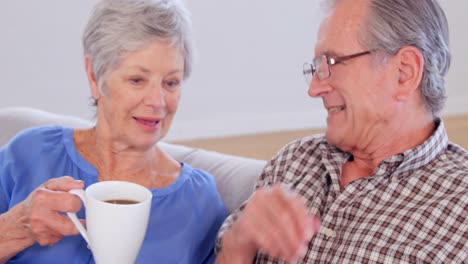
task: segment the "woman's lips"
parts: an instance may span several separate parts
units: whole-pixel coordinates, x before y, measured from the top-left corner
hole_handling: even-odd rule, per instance
[[[161,119],[147,118],[143,118],[133,117],[137,122],[138,123],[147,127],[153,128],[157,126],[160,123]]]

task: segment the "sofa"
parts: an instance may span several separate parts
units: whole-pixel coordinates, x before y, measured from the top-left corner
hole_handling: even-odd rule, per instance
[[[231,212],[241,205],[253,192],[256,179],[265,165],[267,161],[229,155],[201,149],[197,149],[175,144],[160,142],[157,144],[176,160],[189,164],[193,167],[202,169],[209,172],[214,175],[218,190],[229,212]],[[60,125],[78,128],[85,128],[94,125],[91,121],[84,120],[80,118],[54,113],[32,108],[22,107],[9,107],[5,108],[0,108],[0,147],[7,143],[18,132],[24,129],[31,127],[47,125]]]

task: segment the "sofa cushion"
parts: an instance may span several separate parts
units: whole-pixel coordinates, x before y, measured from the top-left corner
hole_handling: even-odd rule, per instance
[[[159,142],[158,145],[171,156],[178,161],[189,164],[193,167],[207,171],[214,175],[218,190],[229,212],[231,212],[242,204],[253,192],[256,179],[265,165],[266,161],[240,157],[173,144],[163,142]],[[60,125],[78,128],[85,128],[93,125],[92,121],[87,121],[76,117],[56,114],[32,108],[18,107],[0,108],[0,124],[2,124],[2,129],[0,133],[0,146],[6,144],[17,132],[30,127],[48,125]]]
[[[190,148],[185,146],[170,144],[162,142],[157,144],[166,152],[177,160],[189,164],[193,167],[202,169],[209,172],[214,175],[218,190],[227,208],[231,212],[239,206],[250,197],[254,190],[255,183],[263,168],[266,164],[266,161],[223,154],[222,153],[200,149]]]
[[[60,125],[78,128],[90,127],[93,123],[76,117],[56,114],[36,109],[21,107],[0,108],[0,122],[1,126],[0,139],[0,146],[6,143],[18,132],[30,127],[48,125]]]

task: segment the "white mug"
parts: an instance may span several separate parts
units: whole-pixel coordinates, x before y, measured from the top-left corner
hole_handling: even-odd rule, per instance
[[[134,183],[121,181],[103,181],[91,185],[84,190],[78,189],[68,191],[80,197],[85,207],[86,213],[86,230],[78,219],[75,213],[66,213],[70,218],[81,234],[87,242],[93,254],[96,264],[130,264],[135,262],[146,234],[151,206],[152,194],[148,189],[140,185]],[[116,200],[123,201],[132,201],[135,203],[129,204],[119,204],[107,202]]]

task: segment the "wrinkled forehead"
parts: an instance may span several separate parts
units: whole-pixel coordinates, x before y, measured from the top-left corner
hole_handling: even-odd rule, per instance
[[[319,28],[315,50],[315,56],[328,53],[335,53],[335,55],[342,55],[361,51],[362,49],[358,41],[358,35],[365,27],[365,20],[367,15],[368,5],[368,0],[342,0],[336,2],[336,5],[329,10],[322,21]]]

